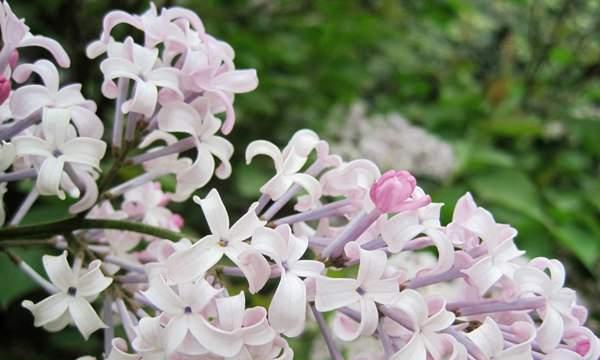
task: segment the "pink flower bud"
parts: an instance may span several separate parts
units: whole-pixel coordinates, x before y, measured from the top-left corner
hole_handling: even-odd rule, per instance
[[[184,219],[178,214],[172,214],[170,218],[170,223],[173,227],[177,229],[181,229],[183,227],[184,223]]]
[[[11,90],[11,84],[10,80],[5,77],[4,75],[0,75],[0,105],[4,103],[6,101],[10,94]]]
[[[20,57],[19,54],[20,53],[16,50],[13,50],[9,56],[9,64],[10,68],[14,70],[16,67]]]
[[[390,170],[381,176],[372,186],[370,192],[370,196],[377,209],[383,213],[398,212],[416,209],[427,205],[432,201],[428,195],[415,200],[411,199],[411,196],[416,187],[416,179],[407,171],[400,171]]]
[[[583,356],[586,355],[589,351],[591,346],[590,341],[587,339],[576,342],[575,350],[579,355]]]

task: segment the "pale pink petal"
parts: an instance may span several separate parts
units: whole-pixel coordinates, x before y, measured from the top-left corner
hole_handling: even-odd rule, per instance
[[[365,250],[360,250],[360,264],[357,277],[357,281],[359,284],[368,286],[372,282],[379,280],[383,276],[387,260],[385,252],[378,250],[371,251]]]
[[[158,91],[155,85],[142,81],[137,81],[135,86],[133,99],[127,101],[122,104],[123,113],[133,112],[143,114],[146,118],[150,118],[153,114],[156,107],[158,96]]]
[[[245,243],[233,243],[223,249],[228,258],[238,266],[243,273],[249,284],[249,289],[250,293],[254,294],[262,289],[270,277],[271,269],[265,258],[257,251]]]
[[[185,306],[186,306],[175,292],[169,287],[161,276],[157,276],[150,279],[150,285],[148,290],[142,292],[147,299],[160,309],[169,314],[178,314],[182,313]]]
[[[83,137],[89,137],[99,139],[102,137],[104,130],[104,126],[101,120],[95,113],[84,107],[76,106],[70,107],[71,113],[71,119],[78,131],[78,134]]]
[[[309,175],[305,174],[294,174],[291,178],[293,182],[299,185],[307,192],[310,197],[312,203],[316,204],[318,200],[321,196],[321,187],[319,181],[313,177]]]
[[[295,337],[302,333],[304,328],[306,313],[306,289],[303,281],[293,274],[285,273],[282,276],[279,284],[273,296],[269,309],[269,320],[274,330],[289,337]]]
[[[131,354],[127,353],[128,348],[127,343],[124,339],[120,338],[116,338],[112,340],[112,348],[108,356],[107,360],[138,360],[142,359],[142,356],[137,354]]]
[[[237,70],[224,73],[212,79],[212,86],[218,89],[235,93],[244,93],[252,91],[258,86],[258,78],[255,69],[248,69],[246,70]]]
[[[504,339],[501,331],[497,324],[491,318],[487,317],[483,323],[476,329],[468,333],[467,335],[472,342],[489,358],[495,357],[497,355],[503,350],[504,344]]]
[[[243,339],[239,334],[226,332],[214,327],[205,320],[197,316],[190,316],[188,320],[189,329],[193,336],[199,343],[210,351],[218,355],[227,357],[235,355],[240,352],[243,345]]]
[[[54,65],[47,60],[39,60],[32,64],[21,64],[15,69],[12,75],[14,80],[19,83],[23,83],[30,77],[32,72],[34,72],[39,75],[42,81],[49,92],[54,93],[58,92],[60,83],[58,71]]]
[[[28,86],[23,86],[17,89],[11,94],[9,106],[12,113],[15,119],[22,119],[27,117],[42,107],[52,103],[51,95],[46,87],[39,85],[26,85]]]
[[[314,277],[318,276],[322,273],[325,268],[325,266],[322,262],[314,260],[301,260],[294,263],[292,267],[290,268],[290,272],[292,272],[298,276],[303,277]]]
[[[262,307],[257,306],[246,310],[243,319],[243,328],[242,330],[245,344],[251,346],[260,346],[272,342],[275,338],[276,334],[270,325],[267,319],[267,311]]]
[[[76,297],[69,303],[69,312],[75,324],[82,335],[87,340],[92,333],[99,329],[101,329],[106,327],[89,302],[80,297]]]
[[[395,215],[388,220],[384,221],[381,227],[381,235],[383,239],[392,253],[396,253],[402,251],[407,242],[415,237],[424,231],[424,227],[419,224],[418,212],[414,211],[407,211]]]
[[[258,204],[254,202],[250,207],[248,211],[240,218],[236,222],[231,228],[226,236],[227,240],[233,242],[237,242],[242,241],[249,238],[253,235],[256,230],[262,227],[266,224],[266,221],[261,220],[257,215],[255,209]]]
[[[419,327],[426,322],[428,315],[428,309],[424,297],[418,292],[411,289],[407,289],[402,291],[396,299],[394,306],[394,308],[398,309],[410,318],[415,328]]]
[[[472,195],[468,192],[462,196],[456,203],[453,214],[453,222],[462,223],[466,222],[466,220],[477,210],[477,205],[473,199]]]
[[[271,258],[276,262],[280,263],[286,259],[287,251],[287,245],[285,240],[278,231],[270,228],[262,227],[256,230],[252,236],[251,245],[252,247]]]
[[[223,248],[218,245],[219,237],[211,235],[209,235],[196,242],[193,246],[186,250],[179,251],[170,256],[165,263],[168,274],[168,279],[176,283],[181,283],[194,280],[202,276],[221,259],[224,253]]]
[[[34,46],[43,48],[50,52],[56,61],[61,67],[66,68],[70,67],[70,59],[66,52],[63,48],[58,42],[53,39],[43,36],[33,36],[29,35],[31,36],[27,36],[20,42],[19,47],[27,47]]]
[[[194,202],[200,205],[212,234],[222,237],[228,233],[229,229],[229,217],[226,209],[217,190],[213,188],[203,200],[196,196],[193,198]]]
[[[336,278],[318,277],[316,280],[316,285],[315,304],[317,309],[321,312],[329,311],[353,304],[360,301],[361,297],[356,290],[359,285],[356,280],[352,279]]]
[[[390,358],[393,360],[402,360],[406,359],[415,360],[427,360],[427,354],[425,346],[421,337],[421,335],[417,334],[412,337],[407,344],[403,347]]]
[[[219,325],[223,330],[232,331],[240,329],[242,326],[245,309],[245,299],[244,292],[240,292],[238,295],[225,297],[216,299]]]
[[[186,316],[178,317],[172,318],[169,322],[166,327],[166,349],[167,353],[173,353],[183,342],[188,332],[189,328],[188,320]]]
[[[200,134],[200,130],[202,119],[199,113],[194,108],[194,107],[188,104],[180,102],[175,102],[167,104],[161,108],[157,115],[159,129],[169,132],[182,132],[187,133],[193,136],[197,136]]]
[[[549,306],[546,306],[542,324],[539,326],[536,339],[541,349],[545,352],[549,352],[559,344],[562,338],[564,330],[564,323],[560,313]]]
[[[207,184],[212,176],[214,167],[214,159],[204,144],[200,144],[197,148],[197,153],[195,161],[189,167],[179,170],[176,174],[176,179],[177,181],[175,193],[171,195],[171,200],[178,202],[186,200],[191,196],[193,192]]]
[[[437,250],[438,256],[438,260],[435,267],[419,274],[421,275],[430,275],[439,274],[447,271],[451,269],[454,264],[454,247],[450,240],[445,233],[436,229],[427,229],[425,233],[432,239],[433,243]]]
[[[368,299],[362,298],[360,301],[361,317],[360,322],[357,325],[355,321],[342,317],[336,317],[336,320],[333,325],[334,334],[344,341],[351,341],[355,340],[360,336],[370,336],[375,332],[379,320],[377,308],[374,302]]]
[[[245,156],[247,165],[249,164],[255,156],[260,155],[265,155],[271,158],[275,164],[276,170],[280,167],[283,162],[282,156],[279,148],[270,142],[263,140],[257,140],[252,142],[247,146]]]
[[[293,185],[293,180],[291,176],[282,174],[277,174],[272,178],[260,188],[260,192],[268,195],[272,200],[276,200],[283,196],[288,189]],[[312,197],[310,201],[313,201]]]
[[[487,256],[478,261],[470,267],[462,272],[467,275],[467,281],[478,289],[480,294],[486,293],[503,275],[501,271],[495,266],[491,257]]]
[[[231,174],[232,170],[231,165],[229,161],[233,154],[234,148],[232,144],[224,138],[215,136],[212,136],[208,138],[203,140],[203,144],[207,147],[212,154],[221,161],[215,172],[216,176],[221,179],[227,179]]]
[[[399,291],[399,282],[398,278],[394,277],[394,278],[383,279],[375,281],[371,281],[367,284],[363,285],[362,288],[366,291],[368,298],[382,304],[390,304],[396,301]]]

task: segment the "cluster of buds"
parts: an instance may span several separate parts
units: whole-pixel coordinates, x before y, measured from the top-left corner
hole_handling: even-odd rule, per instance
[[[233,95],[253,90],[257,85],[256,71],[235,69],[233,48],[207,34],[200,19],[191,11],[177,7],[159,10],[153,6],[141,16],[114,10],[104,18],[102,35],[86,49],[91,59],[107,54],[99,65],[103,73],[102,94],[116,101],[110,145],[113,165],[102,173],[100,165],[105,155],[104,122],[95,114],[96,104],[84,98],[79,84],[60,87],[58,70],[48,59],[19,64],[18,48],[31,45],[47,47],[59,65],[68,68],[68,58],[57,42],[33,35],[3,1],[0,21],[4,46],[0,52],[0,99],[4,98],[0,136],[0,196],[9,181],[34,180],[35,184],[7,226],[0,229],[0,245],[18,267],[50,294],[40,302],[25,301],[21,304],[33,314],[35,326],[54,332],[73,324],[85,339],[102,328],[104,337],[104,358],[112,360],[163,359],[293,359],[294,353],[286,340],[303,335],[309,321],[316,321],[332,359],[344,359],[334,337],[345,342],[373,336],[381,345],[368,356],[372,359],[477,359],[599,359],[600,341],[586,325],[587,310],[577,302],[575,291],[564,287],[565,271],[560,261],[543,258],[528,259],[515,243],[516,229],[496,222],[491,213],[477,205],[469,193],[457,202],[450,224],[440,222],[441,203],[434,203],[408,171],[389,171],[383,174],[373,162],[362,159],[347,161],[329,151],[329,145],[311,130],[299,130],[283,149],[265,140],[254,141],[245,149],[248,164],[261,154],[273,159],[276,174],[260,188],[261,196],[233,223],[217,189],[211,189],[204,198],[193,195],[213,177],[228,178],[233,147],[224,137],[234,126]],[[73,218],[40,225],[18,226],[39,196],[68,196],[80,199],[69,208]],[[29,245],[28,236],[46,236],[55,253],[42,257],[47,279],[10,251],[10,245]],[[191,199],[200,207],[197,214],[208,225],[209,233],[200,237],[184,235],[184,218],[168,209],[169,202]],[[124,23],[143,33],[144,44],[137,44],[131,36],[119,42],[110,35],[113,27]],[[435,262],[418,267],[398,259],[435,252]],[[256,306],[252,294],[270,294],[268,283],[275,288],[268,307]],[[142,170],[140,175],[119,183],[119,171],[127,166]],[[164,192],[157,180],[164,176],[175,176],[175,192]],[[35,72],[44,84],[27,84],[12,90],[13,83],[24,83]],[[427,291],[440,284],[451,284],[452,291]],[[115,327],[123,327],[126,338],[115,337]],[[100,316],[92,304],[102,299]],[[239,292],[239,280],[248,286]]]

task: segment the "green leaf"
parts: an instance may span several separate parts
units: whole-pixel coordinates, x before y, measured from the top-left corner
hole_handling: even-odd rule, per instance
[[[581,228],[570,224],[552,228],[553,235],[559,240],[560,244],[575,254],[580,261],[593,273],[593,269],[600,253],[599,245],[594,236]]]
[[[18,269],[15,264],[11,262],[7,255],[0,254],[0,273],[4,279],[0,283],[0,306],[6,308],[12,302],[38,287],[35,283]],[[29,249],[19,249],[14,252],[39,273],[43,275],[43,269],[41,265],[41,258],[46,252],[40,248],[33,248]]]
[[[528,178],[526,174],[516,170],[500,170],[472,177],[470,183],[477,195],[481,196],[484,200],[493,204],[497,204],[526,215],[536,220],[545,225],[549,225],[549,219],[542,209],[541,202],[537,189],[533,182]]]

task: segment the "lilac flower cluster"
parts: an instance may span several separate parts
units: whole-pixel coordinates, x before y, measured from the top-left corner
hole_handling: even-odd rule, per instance
[[[283,149],[265,140],[253,141],[245,151],[248,164],[262,154],[272,159],[276,174],[260,188],[261,195],[239,219],[231,219],[217,189],[210,190],[204,198],[193,195],[213,177],[228,178],[233,147],[225,137],[235,125],[234,95],[252,90],[259,84],[254,70],[235,69],[233,48],[208,34],[196,13],[177,7],[159,10],[153,6],[140,16],[115,10],[104,17],[102,34],[86,49],[89,58],[105,57],[100,64],[103,75],[102,94],[116,103],[110,139],[111,167],[103,171],[100,165],[108,147],[103,137],[105,123],[96,114],[96,103],[83,97],[80,84],[61,86],[57,66],[45,59],[22,64],[19,54],[25,46],[44,46],[61,67],[69,67],[69,58],[58,42],[33,34],[3,1],[0,22],[4,47],[0,52],[0,141],[0,196],[9,181],[30,180],[36,183],[6,227],[0,229],[0,245],[20,269],[50,294],[40,302],[25,301],[21,304],[33,314],[34,326],[55,332],[74,324],[85,339],[102,328],[105,342],[103,357],[111,360],[148,359],[292,359],[294,354],[286,340],[303,334],[312,318],[317,323],[332,359],[343,359],[333,337],[349,343],[365,336],[377,339],[381,347],[368,356],[373,359],[504,359],[599,359],[600,341],[585,325],[588,310],[578,304],[575,291],[564,287],[565,269],[559,261],[543,258],[528,259],[515,243],[516,229],[498,222],[467,193],[457,202],[451,223],[443,225],[440,220],[441,203],[434,203],[409,172],[392,170],[382,174],[373,162],[362,159],[347,161],[329,151],[329,144],[311,130],[298,130]],[[72,219],[25,227],[18,225],[40,195],[78,198],[70,208]],[[198,238],[183,234],[184,218],[168,209],[169,202],[191,199],[199,206],[210,232]],[[41,237],[59,253],[42,257],[47,279],[10,251],[9,246],[33,244],[32,236]],[[435,252],[435,262],[417,271],[394,259]],[[111,37],[112,28],[124,23],[143,34],[143,45],[128,37],[121,41]],[[247,298],[262,291],[268,282],[275,287],[268,307],[247,305]],[[126,166],[144,170],[136,177],[119,183],[118,171]],[[157,180],[165,176],[175,177],[175,192],[164,192]],[[426,289],[447,282],[459,291],[432,294]],[[235,277],[247,282],[247,292],[231,293]],[[115,327],[122,325],[126,338],[115,337]],[[35,73],[41,84],[24,84]],[[102,300],[100,316],[92,304]],[[330,323],[323,314],[331,313]]]

